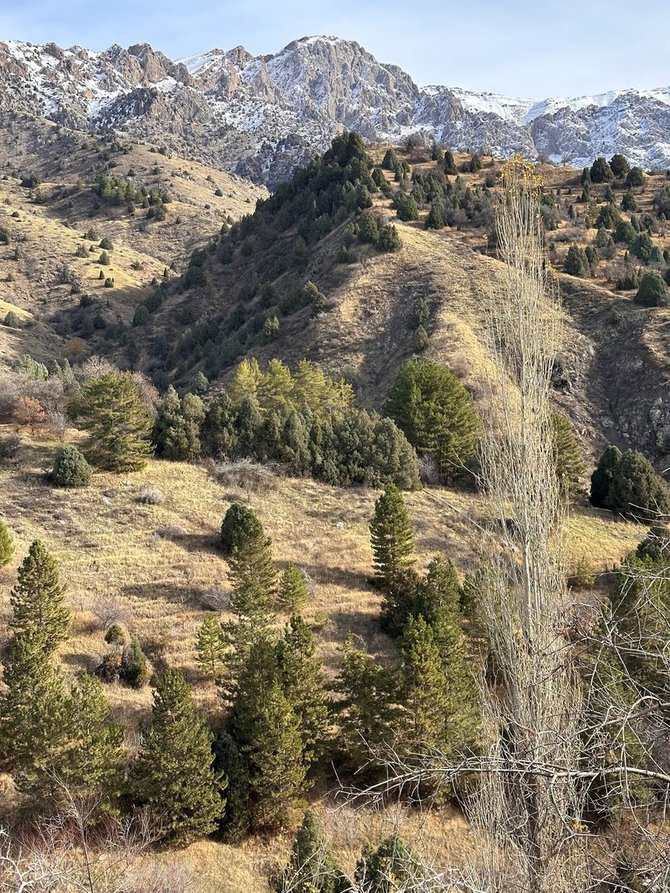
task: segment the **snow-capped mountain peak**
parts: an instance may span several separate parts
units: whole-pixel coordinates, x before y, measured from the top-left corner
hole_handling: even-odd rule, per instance
[[[625,153],[635,163],[650,167],[670,167],[670,88],[617,90],[598,95],[535,101],[441,86],[418,87],[409,75],[395,65],[381,63],[356,42],[328,36],[310,36],[294,40],[276,54],[255,56],[240,46],[230,50],[215,49],[173,61],[146,43],[94,52],[78,46],[62,49],[54,44],[38,45],[12,40],[0,43],[0,110],[44,116],[78,130],[118,129],[273,185],[315,150],[322,150],[341,129],[357,130],[369,141],[398,141],[417,130],[451,148],[482,148],[504,156],[516,151],[583,166],[599,154]]]

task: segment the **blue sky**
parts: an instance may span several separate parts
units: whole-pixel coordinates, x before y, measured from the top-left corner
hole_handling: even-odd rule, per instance
[[[117,42],[122,45],[146,41],[174,58],[190,55],[217,46],[226,50],[241,43],[254,53],[274,53],[294,38],[319,33],[357,40],[381,60],[403,66],[419,85],[437,83],[530,98],[590,94],[631,86],[646,88],[670,85],[670,3],[665,0],[641,0],[631,5],[620,0],[555,0],[548,2],[477,0],[425,0],[420,3],[403,0],[195,0],[0,0],[0,39],[17,38],[41,43],[52,40],[65,47],[77,43],[98,50]]]

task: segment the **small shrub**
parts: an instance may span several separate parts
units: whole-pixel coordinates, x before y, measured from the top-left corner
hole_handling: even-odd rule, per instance
[[[667,287],[661,276],[653,272],[647,272],[643,276],[636,294],[634,298],[635,303],[644,307],[657,307],[666,306],[668,302]]]
[[[91,479],[92,469],[83,454],[74,446],[66,446],[60,450],[56,456],[51,473],[51,480],[55,486],[67,488],[75,488],[88,486]]]
[[[112,683],[119,681],[121,677],[122,654],[118,651],[113,651],[104,655],[100,663],[96,668],[95,673],[103,682]]]
[[[124,646],[128,644],[130,640],[129,635],[125,627],[118,623],[113,623],[107,630],[105,633],[104,639],[107,644],[113,645]]]
[[[3,325],[10,328],[19,329],[23,328],[24,324],[22,318],[14,311],[8,311],[3,321]]]
[[[202,607],[208,611],[221,612],[226,609],[230,601],[231,591],[227,590],[220,586],[211,586],[204,590],[201,595],[200,600]]]
[[[570,585],[575,588],[586,589],[590,589],[595,585],[596,579],[596,575],[588,559],[582,556],[578,559],[575,572],[569,579]]]
[[[136,640],[133,640],[124,648],[121,661],[119,676],[121,680],[132,687],[139,688],[147,684],[151,676],[151,672],[147,658],[139,644]]]

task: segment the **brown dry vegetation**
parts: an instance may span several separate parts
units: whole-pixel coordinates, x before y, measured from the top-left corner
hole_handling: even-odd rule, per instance
[[[231,500],[249,502],[271,537],[278,566],[294,560],[310,575],[311,597],[305,614],[315,630],[320,656],[330,677],[338,670],[340,647],[348,633],[355,632],[380,658],[392,659],[394,645],[378,628],[380,596],[367,582],[371,567],[368,525],[377,491],[333,488],[308,479],[295,480],[271,471],[250,469],[244,464],[220,468],[152,461],[144,472],[128,475],[95,474],[91,487],[79,490],[52,489],[45,477],[58,444],[23,432],[24,442],[18,465],[2,469],[3,517],[15,536],[17,548],[13,563],[2,570],[0,605],[4,622],[9,617],[8,597],[17,566],[32,539],[42,538],[58,559],[75,617],[73,634],[60,654],[67,672],[94,668],[105,650],[100,606],[116,609],[151,654],[156,664],[182,667],[195,688],[198,703],[215,721],[220,708],[215,686],[202,676],[195,659],[194,638],[204,612],[203,595],[212,587],[227,588],[226,563],[212,545],[222,517]],[[446,839],[456,861],[468,850],[468,833],[463,820],[449,810],[427,816],[390,808],[383,812],[352,808],[323,792],[316,799],[337,853],[350,869],[366,840],[377,841],[396,828],[419,844],[428,859],[444,860]],[[462,573],[473,566],[479,526],[487,511],[485,501],[476,495],[439,488],[429,488],[407,495],[421,565],[437,552],[449,555]],[[177,857],[196,872],[198,891],[266,891],[268,871],[285,857],[290,840],[282,836],[271,841],[251,840],[236,848],[204,840]],[[570,519],[567,538],[568,566],[585,556],[599,572],[608,570],[636,545],[642,535],[640,527],[591,508],[576,507]],[[135,690],[117,685],[105,687],[116,719],[128,727],[127,746],[135,747],[140,724],[147,719],[151,703],[150,688]],[[145,487],[159,488],[167,497],[161,506],[141,504],[137,497]],[[174,854],[147,857],[168,864]]]
[[[82,293],[104,303],[111,317],[129,323],[146,287],[170,265],[180,271],[189,254],[220,229],[224,222],[252,211],[257,199],[267,195],[266,190],[240,178],[194,162],[159,153],[152,147],[70,132],[51,123],[28,118],[5,126],[9,136],[0,145],[0,225],[10,233],[10,244],[0,246],[0,322],[9,309],[16,309],[19,315],[29,314],[39,322],[35,329],[10,330],[0,325],[0,357],[28,352],[46,357],[58,357],[63,343],[48,326],[53,312],[77,306]],[[130,170],[136,185],[168,191],[171,197],[165,221],[147,221],[143,208],[130,215],[124,206],[114,207],[99,203],[90,186],[98,172],[126,178]],[[113,242],[109,266],[101,266],[99,242],[104,236]],[[58,282],[62,269],[67,269],[81,286],[81,294],[71,294],[70,284]],[[21,176],[36,173],[43,182],[34,190],[20,187]],[[105,277],[114,278],[114,288],[106,288],[98,276],[102,268]],[[82,237],[92,227],[98,239],[89,241]],[[83,246],[85,258],[75,254]]]
[[[58,445],[25,435],[19,467],[3,470],[3,514],[16,539],[17,549],[13,564],[3,570],[2,600],[5,616],[15,568],[32,540],[42,538],[58,559],[77,618],[73,637],[62,654],[67,666],[92,669],[105,649],[102,627],[93,610],[101,602],[117,600],[130,618],[130,626],[143,641],[165,640],[165,661],[186,669],[203,701],[216,705],[213,689],[199,676],[194,653],[195,631],[204,611],[209,587],[227,587],[227,566],[213,545],[222,517],[231,501],[245,501],[256,511],[272,539],[278,566],[295,561],[310,575],[312,594],[306,613],[317,632],[320,654],[330,674],[339,666],[339,648],[350,631],[361,636],[375,653],[389,654],[392,645],[378,629],[380,594],[367,583],[372,564],[368,526],[377,492],[363,488],[333,488],[309,479],[296,480],[270,471],[249,474],[245,462],[233,467],[217,480],[216,469],[154,460],[145,471],[130,475],[95,474],[91,488],[68,491],[51,487],[45,476]],[[406,499],[415,528],[417,549],[422,565],[438,552],[450,556],[463,573],[472,568],[478,524],[486,515],[486,503],[477,495],[435,487],[407,494]],[[593,508],[575,507],[568,527],[568,564],[586,556],[599,572],[616,565],[641,537],[640,527]],[[149,696],[121,687],[109,688],[111,701],[123,721],[135,726],[145,715]],[[137,500],[144,487],[160,488],[166,498],[162,505],[146,505]]]

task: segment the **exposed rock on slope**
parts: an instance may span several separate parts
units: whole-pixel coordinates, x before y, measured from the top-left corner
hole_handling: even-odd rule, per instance
[[[53,44],[39,46],[13,41],[0,44],[0,108],[44,116],[75,129],[122,130],[219,167],[231,169],[274,187],[294,166],[325,146],[342,129],[356,130],[371,141],[398,141],[406,135],[419,130],[453,148],[487,148],[499,156],[520,150],[532,158],[540,154],[581,167],[597,155],[624,152],[634,163],[649,167],[670,166],[670,90],[622,91],[599,96],[532,102],[438,86],[421,89],[396,65],[382,64],[355,42],[323,37],[297,39],[275,55],[254,57],[241,46],[227,52],[219,49],[175,62],[143,43],[124,49],[116,45],[99,53],[76,47],[65,50]]]

